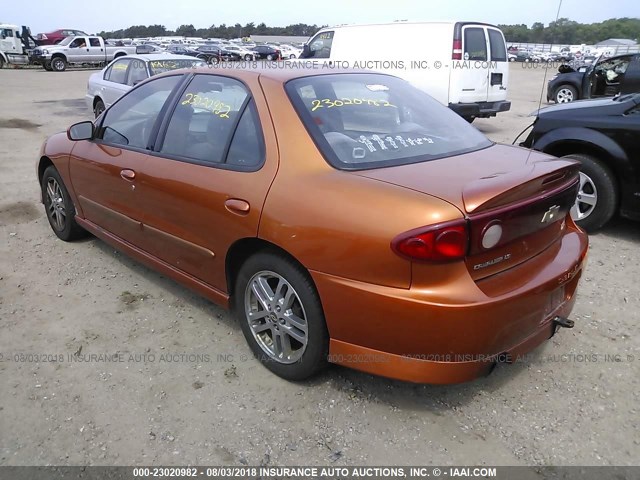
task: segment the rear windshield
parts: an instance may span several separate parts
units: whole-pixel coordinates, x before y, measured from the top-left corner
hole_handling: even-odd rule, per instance
[[[375,168],[421,162],[459,154],[488,147],[492,144],[487,138],[455,113],[426,94],[400,78],[379,74],[363,74],[355,73],[306,77],[289,81],[286,85],[286,90],[306,128],[329,163],[337,168],[350,170]]]
[[[201,60],[191,59],[167,59],[165,60],[160,60],[150,61],[149,63],[152,75],[155,75],[169,71],[174,70],[185,68],[190,68],[197,67],[206,66],[206,63]]]

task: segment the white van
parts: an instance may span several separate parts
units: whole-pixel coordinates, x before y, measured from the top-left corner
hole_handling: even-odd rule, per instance
[[[509,70],[505,40],[500,28],[488,24],[473,22],[397,22],[385,24],[348,25],[322,29],[309,40],[299,59],[319,60],[326,65],[348,68],[362,68],[389,73],[405,79],[470,121],[478,117],[489,117],[510,109],[510,102],[506,100]]]

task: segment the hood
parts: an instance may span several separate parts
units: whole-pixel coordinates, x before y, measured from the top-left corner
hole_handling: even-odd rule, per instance
[[[579,115],[586,114],[586,110],[597,108],[604,109],[606,113],[614,115],[624,113],[629,107],[626,101],[631,100],[640,105],[640,94],[620,96],[610,98],[592,99],[582,100],[566,103],[548,106],[536,111],[532,112],[530,116],[538,116],[542,118],[568,115],[566,114]],[[610,109],[610,113],[606,111]]]

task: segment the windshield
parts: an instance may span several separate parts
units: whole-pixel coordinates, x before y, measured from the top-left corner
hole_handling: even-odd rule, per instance
[[[485,148],[493,144],[486,137],[455,113],[405,81],[395,77],[378,74],[337,74],[301,78],[287,82],[286,90],[307,129],[329,163],[340,169],[357,169],[374,168],[427,161]]]
[[[65,46],[71,43],[74,39],[73,35],[68,37],[66,37],[61,41],[56,45],[62,46]]]
[[[174,70],[185,68],[189,68],[200,67],[206,66],[206,63],[200,60],[192,59],[168,59],[166,60],[150,61],[149,64],[151,72],[151,75],[155,75],[169,71]]]

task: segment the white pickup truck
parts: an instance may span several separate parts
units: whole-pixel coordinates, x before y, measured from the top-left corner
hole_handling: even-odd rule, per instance
[[[116,46],[106,45],[102,37],[95,36],[70,36],[62,40],[59,44],[55,45],[40,46],[32,51],[30,59],[31,63],[42,65],[47,70],[60,72],[65,70],[68,65],[101,65],[109,63],[112,60],[121,56],[136,53],[136,47]]]

